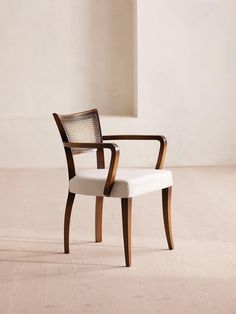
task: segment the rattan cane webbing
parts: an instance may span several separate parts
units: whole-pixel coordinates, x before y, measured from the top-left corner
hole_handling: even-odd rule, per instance
[[[71,119],[63,118],[61,120],[67,136],[69,142],[82,143],[99,143],[102,141],[100,131],[100,126],[98,118],[96,113],[92,113],[92,114],[85,115],[83,116],[79,116],[76,120],[76,118]],[[88,151],[88,149],[76,149],[72,148],[73,153],[80,153]]]

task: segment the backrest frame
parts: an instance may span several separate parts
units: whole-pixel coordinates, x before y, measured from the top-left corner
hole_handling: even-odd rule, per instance
[[[99,116],[97,109],[92,109],[90,110],[71,114],[61,115],[53,112],[53,116],[57,125],[62,141],[64,143],[69,141],[66,131],[66,130],[63,124],[64,121],[73,122],[78,122],[79,120],[83,120],[94,116],[97,120],[100,140],[99,142],[101,143],[103,142],[102,135],[101,126]],[[73,155],[82,153],[91,152],[91,149],[87,149],[82,151],[77,149],[73,149],[66,147],[63,144],[66,157],[67,163],[69,180],[75,176],[76,174],[74,160]],[[96,152],[97,156],[97,168],[105,168],[104,150],[99,148]]]

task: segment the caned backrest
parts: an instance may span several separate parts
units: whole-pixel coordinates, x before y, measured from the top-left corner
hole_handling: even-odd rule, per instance
[[[100,124],[99,117],[98,113],[96,109],[91,110],[79,113],[65,115],[53,114],[54,117],[60,132],[61,137],[63,142],[86,143],[102,143],[102,137]],[[72,154],[77,154],[87,152],[92,150],[90,149],[84,149],[72,148]]]

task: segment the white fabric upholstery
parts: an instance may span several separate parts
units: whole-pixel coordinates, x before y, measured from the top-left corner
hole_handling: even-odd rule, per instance
[[[166,170],[159,170],[144,168],[119,168],[117,172],[116,179],[112,189],[110,197],[123,198],[129,198],[140,195],[157,190],[172,186],[172,175],[170,171]],[[70,191],[77,194],[99,196],[103,196],[103,193],[107,175],[108,169],[80,169],[77,175],[70,180],[69,187]]]

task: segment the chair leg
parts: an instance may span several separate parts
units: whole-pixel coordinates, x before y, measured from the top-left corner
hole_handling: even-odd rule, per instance
[[[169,249],[172,250],[174,249],[174,245],[172,236],[171,217],[171,201],[172,187],[167,187],[169,188],[162,189],[162,197],[163,215],[164,223],[166,236],[168,244]]]
[[[64,251],[66,254],[69,253],[69,236],[70,220],[72,208],[75,196],[75,194],[69,192],[68,195],[65,212],[64,221]]]
[[[96,202],[95,219],[95,241],[98,242],[102,242],[102,221],[103,203],[103,197],[96,197]]]
[[[122,211],[123,233],[124,247],[125,256],[126,266],[129,267],[131,266],[131,223],[132,203],[132,198],[123,198],[121,199]]]

